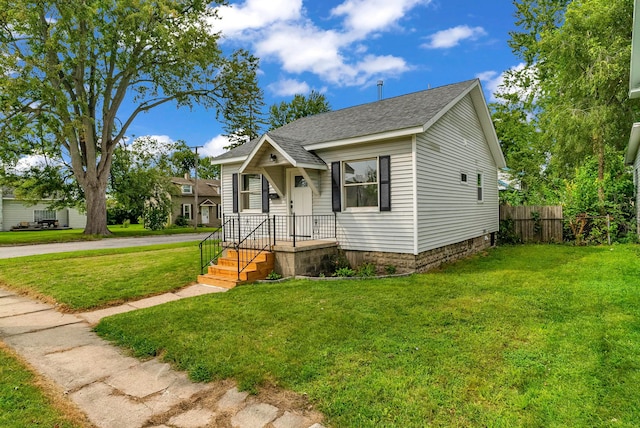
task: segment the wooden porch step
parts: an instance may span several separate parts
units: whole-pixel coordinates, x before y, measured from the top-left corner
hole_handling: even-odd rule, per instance
[[[229,249],[224,257],[219,258],[216,265],[212,265],[208,267],[208,273],[198,276],[198,282],[202,284],[211,285],[227,288],[232,288],[238,285],[264,279],[272,272],[275,264],[275,257],[273,253],[267,252],[262,252],[256,256],[257,252],[253,251],[246,252],[241,250],[241,258],[240,262],[242,266],[251,259],[255,258],[240,274],[238,279],[238,254],[234,249]]]

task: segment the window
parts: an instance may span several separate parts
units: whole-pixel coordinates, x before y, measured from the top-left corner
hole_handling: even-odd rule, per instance
[[[45,220],[55,220],[57,219],[56,214],[56,212],[51,210],[34,210],[34,222],[39,222]]]
[[[192,205],[190,204],[182,204],[182,216],[187,219],[193,219],[192,214]]]
[[[255,174],[245,174],[241,176],[240,196],[241,202],[241,210],[262,210],[262,180],[261,175]]]
[[[343,162],[343,175],[344,179],[343,184],[344,188],[345,208],[378,207],[378,163],[377,159],[368,159],[366,160]]]
[[[465,185],[468,181],[467,174],[465,173],[461,173],[460,178],[461,183],[465,183]]]
[[[478,202],[482,202],[483,200],[483,176],[480,172],[477,175],[477,198]]]
[[[192,185],[188,184],[183,184],[182,187],[182,194],[191,194],[193,193],[193,189]]]

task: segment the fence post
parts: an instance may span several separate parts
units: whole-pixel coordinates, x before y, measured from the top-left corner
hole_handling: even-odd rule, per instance
[[[276,217],[274,214],[273,219],[273,243],[274,247],[276,245],[277,233],[276,229],[277,225],[276,221]]]

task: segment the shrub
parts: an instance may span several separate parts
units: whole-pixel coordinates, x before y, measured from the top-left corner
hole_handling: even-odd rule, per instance
[[[397,270],[395,266],[393,265],[387,265],[385,268],[385,270],[386,274],[391,275],[392,275],[396,274]]]
[[[281,275],[274,271],[272,271],[267,275],[266,279],[271,280],[277,280],[282,278],[282,275]]]
[[[369,277],[374,276],[377,274],[377,270],[375,265],[372,263],[363,263],[365,264],[361,265],[357,272],[357,276],[365,277]]]
[[[351,277],[355,275],[356,273],[354,270],[348,267],[343,267],[336,270],[333,276],[338,277]]]
[[[176,217],[175,224],[175,225],[181,227],[188,226],[188,221],[184,216],[180,215]]]

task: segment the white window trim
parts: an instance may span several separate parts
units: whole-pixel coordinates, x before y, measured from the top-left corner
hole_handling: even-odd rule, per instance
[[[258,214],[262,213],[262,207],[258,208],[244,208],[243,197],[247,193],[251,198],[251,194],[259,195],[261,202],[262,200],[262,174],[239,174],[239,180],[240,182],[238,188],[238,197],[239,211],[243,213],[254,214]],[[243,190],[244,184],[244,177],[250,175],[259,177],[260,185],[260,189],[256,191],[247,190]]]
[[[459,180],[461,184],[466,185],[470,184],[469,183],[469,175],[466,173],[461,171],[460,174]],[[463,174],[465,176],[465,180],[462,179],[463,177],[462,178]]]
[[[371,157],[341,161],[341,185],[343,205],[343,212],[380,212],[380,163],[379,156]],[[376,162],[376,182],[361,183],[355,184],[346,184],[345,179],[346,175],[344,171],[344,164],[351,162],[356,162],[369,161],[374,159]],[[377,195],[378,197],[376,206],[354,207],[348,207],[347,204],[346,188],[358,186],[372,185],[374,184],[378,187]]]
[[[484,181],[484,175],[482,172],[478,171],[476,177],[476,197],[477,201],[479,204],[484,202],[484,188],[485,190]],[[480,188],[482,197],[478,199],[478,191]]]
[[[189,184],[182,184],[181,188],[182,192],[182,194],[186,194],[190,195],[193,194],[193,186]],[[187,187],[187,185],[189,190],[187,191],[185,191],[185,187]]]
[[[182,204],[182,216],[187,219],[190,220],[194,219],[193,218],[193,209],[192,204]],[[189,211],[189,215],[187,217],[186,212]]]

